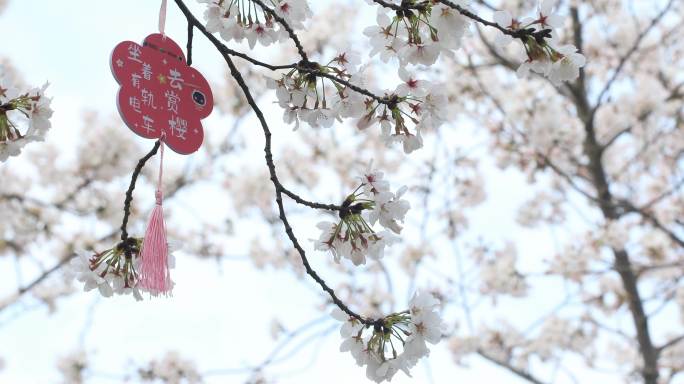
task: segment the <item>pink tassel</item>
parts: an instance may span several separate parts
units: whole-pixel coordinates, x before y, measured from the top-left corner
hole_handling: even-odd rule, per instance
[[[140,254],[141,262],[139,280],[139,286],[144,289],[149,291],[153,296],[162,295],[169,295],[173,286],[168,265],[168,245],[166,235],[166,229],[164,221],[162,204],[163,196],[161,182],[164,146],[163,137],[161,139],[161,148],[159,181],[158,188],[156,192],[156,205],[151,214],[141,248]]]

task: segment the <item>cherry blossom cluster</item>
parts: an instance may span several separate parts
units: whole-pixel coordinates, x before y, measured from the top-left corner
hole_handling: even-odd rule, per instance
[[[204,381],[196,366],[195,362],[186,358],[175,351],[168,351],[160,358],[152,359],[144,364],[136,367],[126,373],[124,381],[128,381],[156,383],[155,382],[197,384]],[[79,384],[90,382],[89,378],[98,375],[91,370],[93,365],[92,354],[80,348],[62,356],[58,359],[56,365],[64,383]]]
[[[403,222],[405,216],[410,207],[410,202],[401,198],[407,188],[402,186],[395,194],[389,190],[389,182],[385,181],[381,172],[374,171],[369,167],[357,189],[346,198],[339,213],[340,220],[335,223],[326,221],[320,222],[317,226],[322,232],[315,244],[317,250],[332,252],[335,261],[339,262],[341,258],[347,258],[355,265],[365,264],[367,256],[374,260],[379,260],[384,256],[384,248],[400,240],[395,234],[399,234],[402,228],[398,222]],[[377,223],[386,229],[377,232],[371,227]]]
[[[336,122],[348,118],[357,119],[357,127],[362,130],[376,124],[380,126],[383,140],[386,144],[401,143],[405,152],[410,153],[422,146],[421,130],[437,128],[446,120],[445,108],[448,101],[442,85],[434,85],[419,79],[406,69],[412,65],[433,66],[441,54],[452,56],[469,28],[471,19],[497,26],[474,15],[469,1],[461,0],[445,4],[438,2],[406,0],[400,2],[367,0],[372,4],[379,3],[377,25],[366,28],[363,33],[370,38],[370,57],[378,55],[384,63],[395,57],[399,63],[399,76],[402,82],[392,91],[373,93],[366,88],[359,67],[361,56],[351,52],[341,52],[326,64],[312,63],[298,45],[302,60],[287,73],[269,81],[270,88],[275,89],[279,105],[284,109],[283,120],[297,129],[301,120],[313,127],[330,127]],[[552,29],[561,26],[562,18],[552,12],[554,0],[545,0],[539,7],[537,18],[519,22],[503,11],[494,13],[500,28],[497,44],[501,47],[516,38],[522,42],[528,58],[520,67],[518,72],[522,77],[531,71],[542,73],[555,84],[576,78],[586,59],[571,45],[559,45]],[[225,41],[248,39],[252,49],[257,42],[266,46],[289,37],[298,44],[296,36],[283,29],[286,24],[295,29],[303,28],[303,21],[312,14],[305,1],[279,1],[267,12],[254,0],[198,0],[209,5],[206,11],[207,30],[213,33],[218,32]],[[282,20],[273,20],[273,15],[282,16]],[[264,19],[263,23],[257,20],[258,14]]]
[[[434,4],[428,1],[401,1],[401,5],[410,5],[414,7],[397,10],[391,18],[388,14],[388,8],[378,7],[377,25],[366,28],[363,33],[370,38],[371,49],[370,56],[379,55],[380,59],[385,63],[396,57],[402,67],[408,64],[429,66],[435,63],[441,54],[452,56],[454,51],[460,48],[462,39],[470,25],[469,19],[464,16],[457,10],[442,4]],[[469,8],[469,1],[459,0],[453,3],[464,9]],[[372,4],[372,0],[367,1]]]
[[[57,368],[61,375],[65,383],[84,383],[84,374],[89,367],[90,364],[87,353],[83,349],[78,349],[60,357],[57,362]]]
[[[539,4],[535,17],[529,17],[519,20],[515,18],[507,11],[495,11],[494,18],[497,24],[511,31],[527,30],[533,32],[520,40],[524,47],[527,57],[525,61],[520,65],[517,71],[518,76],[525,77],[529,75],[530,71],[543,75],[556,85],[560,85],[562,82],[575,80],[579,75],[579,70],[586,64],[586,58],[578,52],[576,47],[569,44],[561,46],[555,34],[555,29],[563,27],[564,18],[553,11],[555,0],[545,0]],[[500,47],[508,45],[514,38],[510,35],[500,33],[495,40],[495,44]]]
[[[50,109],[51,99],[45,96],[45,91],[48,86],[47,83],[39,88],[35,88],[23,93],[7,76],[1,76],[0,81],[0,161],[4,161],[11,156],[17,156],[28,142],[43,141],[46,133],[51,125],[49,120],[54,110]]]
[[[129,238],[113,248],[89,256],[85,254],[78,254],[70,262],[71,272],[79,282],[84,283],[84,291],[89,291],[97,288],[102,297],[110,297],[115,294],[120,295],[131,295],[138,301],[143,299],[141,292],[146,290],[138,286],[139,256],[139,251],[142,244],[142,239],[134,238]],[[173,268],[175,264],[175,257],[171,254],[174,245],[169,244],[169,268]],[[149,291],[154,296],[156,292]]]
[[[267,83],[268,87],[275,90],[278,103],[284,110],[283,120],[288,124],[295,123],[295,130],[299,127],[300,121],[304,121],[312,127],[331,127],[336,119],[349,118],[361,118],[366,107],[364,99],[361,95],[334,81],[308,71],[294,69],[276,79],[268,79]],[[351,51],[341,52],[325,65],[314,63],[307,63],[308,68],[322,74],[331,74],[340,79],[349,81],[358,74],[359,55]]]
[[[421,358],[429,355],[428,343],[437,344],[442,338],[443,323],[438,312],[439,302],[432,294],[424,292],[417,292],[409,303],[409,309],[402,312],[391,314],[370,324],[364,324],[357,319],[350,316],[338,308],[332,311],[332,316],[343,323],[340,329],[340,334],[344,340],[339,348],[343,352],[350,352],[358,366],[365,366],[367,378],[376,382],[390,381],[399,370],[410,376],[410,371]]]
[[[138,374],[141,380],[147,382],[154,382],[158,381],[166,383],[186,383],[190,384],[201,383],[203,380],[194,362],[183,357],[173,350],[165,354],[162,359],[158,360],[155,359],[149,362],[146,367],[142,367],[138,369]]]
[[[246,39],[250,47],[254,48],[257,42],[262,45],[267,46],[273,43],[287,39],[289,33],[274,19],[273,14],[284,19],[291,28],[300,29],[304,27],[303,23],[312,13],[306,0],[284,0],[268,1],[274,6],[270,12],[265,10],[258,4],[251,0],[199,0],[200,3],[206,3],[208,7],[205,12],[206,26],[208,31],[219,34],[224,40],[241,42]]]
[[[284,110],[283,120],[288,124],[294,124],[296,130],[302,120],[312,127],[331,127],[336,120],[341,121],[346,118],[357,119],[357,129],[364,130],[374,125],[379,125],[381,129],[381,136],[386,145],[401,143],[405,152],[409,153],[422,147],[421,129],[435,129],[445,122],[447,117],[446,108],[447,98],[441,87],[419,78],[402,67],[399,71],[399,76],[402,82],[392,91],[386,91],[382,98],[365,97],[348,86],[319,74],[329,74],[348,83],[352,83],[361,77],[358,71],[359,56],[353,52],[341,52],[327,64],[308,63],[314,71],[294,69],[277,79],[269,79],[268,86],[275,90],[278,103]]]
[[[423,142],[421,134],[422,129],[435,129],[442,125],[447,119],[446,105],[448,100],[446,95],[443,91],[443,87],[418,78],[404,68],[399,68],[399,76],[402,81],[392,93],[386,93],[382,102],[374,103],[369,99],[364,114],[357,124],[358,129],[364,129],[374,124],[379,124],[381,128],[381,136],[386,145],[393,143],[401,143],[406,154],[423,147]],[[413,132],[409,129],[412,124]]]

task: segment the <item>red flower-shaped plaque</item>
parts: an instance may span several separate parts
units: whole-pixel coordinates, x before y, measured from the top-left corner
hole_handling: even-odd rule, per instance
[[[213,96],[208,83],[198,71],[186,65],[185,57],[181,48],[169,37],[158,34],[152,34],[145,39],[142,46],[134,42],[124,41],[116,46],[111,57],[111,66],[114,76],[121,87],[118,94],[118,108],[122,118],[129,128],[142,137],[155,139],[164,136],[164,141],[171,149],[180,154],[189,154],[194,152],[201,146],[204,136],[201,120],[209,115],[213,108]]]

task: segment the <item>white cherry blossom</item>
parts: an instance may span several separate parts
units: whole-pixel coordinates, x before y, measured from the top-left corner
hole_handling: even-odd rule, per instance
[[[402,371],[410,377],[412,368],[417,364],[419,360],[430,353],[427,344],[436,344],[442,339],[443,331],[443,325],[439,312],[439,303],[432,294],[420,290],[413,297],[409,303],[409,310],[391,314],[377,320],[370,321],[365,324],[358,320],[352,318],[339,309],[335,309],[332,314],[335,319],[342,322],[341,333],[343,340],[340,347],[340,352],[350,352],[358,366],[366,366],[366,375],[368,379],[379,383],[391,380],[397,372]]]
[[[430,84],[426,81],[417,79],[416,76],[408,72],[404,67],[399,67],[399,77],[404,82],[398,85],[395,91],[396,94],[402,97],[412,95],[419,98],[423,98],[427,95]]]
[[[51,99],[44,95],[49,84],[47,83],[41,87],[23,91],[16,87],[12,78],[3,73],[3,67],[0,63],[0,162],[4,162],[11,156],[17,156],[26,144],[37,141],[43,141],[48,130],[51,126],[50,119],[53,113],[50,106]]]
[[[542,28],[559,28],[563,27],[564,17],[552,12],[557,0],[543,0],[540,4],[538,10],[538,19],[539,23]]]

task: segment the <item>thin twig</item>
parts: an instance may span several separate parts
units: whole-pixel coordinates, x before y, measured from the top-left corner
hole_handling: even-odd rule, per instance
[[[335,211],[339,211],[343,209],[343,207],[338,205],[321,203],[311,202],[302,198],[284,187],[282,187],[282,192],[296,202],[302,205],[317,209],[321,209]]]
[[[187,33],[187,65],[190,66],[192,65],[192,51],[194,28],[193,24],[188,20]]]
[[[251,0],[260,6],[264,11],[268,13],[277,21],[282,25],[287,32],[291,39],[294,43],[303,62],[309,62],[308,57],[298,37],[294,31],[284,18],[280,16],[272,9],[268,7],[260,0]]]
[[[72,259],[76,255],[74,254],[61,259],[56,265],[45,271],[39,276],[28,284],[24,286],[19,288],[15,294],[17,298],[21,296],[32,289],[43,281],[53,273],[59,269]],[[4,304],[0,306],[0,311],[4,310],[5,308],[14,303],[14,300],[7,300]]]
[[[331,74],[320,71],[315,63],[303,60],[297,63],[290,64],[276,65],[271,64],[255,59],[244,53],[229,48],[208,31],[204,25],[192,14],[189,13],[185,15],[188,22],[190,24],[202,32],[219,51],[220,53],[225,54],[243,59],[255,65],[274,71],[279,70],[294,69],[300,72],[306,73],[321,77],[327,78],[352,90],[358,93],[368,97],[382,104],[388,105],[393,102],[387,97],[376,95],[371,91]]]
[[[612,75],[607,82],[599,94],[596,104],[591,111],[591,117],[593,118],[602,104],[602,100],[617,79],[625,65],[631,57],[638,49],[643,39],[660,21],[669,10],[675,1],[671,0],[668,3],[649,24],[637,37],[632,46],[620,60]]]
[[[653,214],[649,212],[645,209],[639,208],[635,206],[629,201],[624,200],[620,202],[620,206],[624,208],[628,212],[636,213],[655,227],[667,235],[670,239],[681,247],[684,247],[684,239],[680,238],[679,236],[669,229]]]
[[[528,372],[515,367],[509,363],[498,359],[488,354],[482,350],[478,350],[477,353],[486,360],[487,360],[499,366],[504,368],[513,373],[519,377],[528,381],[534,384],[543,384],[543,382],[533,376]]]
[[[657,348],[658,353],[662,353],[662,351],[675,345],[683,341],[684,341],[684,335],[680,335],[680,336],[670,340],[664,344]]]
[[[435,0],[438,2],[457,11],[462,15],[474,21],[489,27],[495,28],[506,35],[525,41],[530,37],[538,40],[550,37],[550,29],[536,30],[531,28],[512,30],[491,21],[485,19],[449,0]],[[399,13],[404,13],[414,10],[421,12],[425,11],[429,2],[425,1],[413,4],[403,0],[400,5],[381,0],[371,0],[382,6],[393,10]]]
[[[285,231],[292,244],[299,254],[307,274],[320,285],[323,290],[329,294],[334,304],[351,317],[356,319],[366,325],[372,325],[374,320],[365,318],[353,311],[343,302],[339,299],[332,288],[328,286],[325,282],[313,269],[310,265],[305,252],[293,232],[286,215],[282,198],[285,189],[278,178],[273,158],[271,147],[271,137],[272,135],[264,116],[254,99],[244,79],[227,52],[221,48],[222,44],[216,39],[208,38],[222,55],[228,66],[231,74],[243,92],[247,102],[253,110],[259,121],[265,136],[265,147],[264,145],[265,158],[270,175],[270,179],[275,187],[276,201],[279,212],[279,217],[285,227]],[[188,20],[194,17],[182,0],[174,0],[179,8]]]
[[[138,176],[148,159],[156,154],[160,146],[160,142],[161,141],[157,140],[154,145],[152,149],[144,156],[139,160],[137,165],[135,168],[131,178],[130,184],[125,196],[126,196],[124,203],[124,215],[121,227],[121,240],[125,242],[128,238],[127,225],[130,213],[130,206],[133,199],[133,191],[135,187]]]

